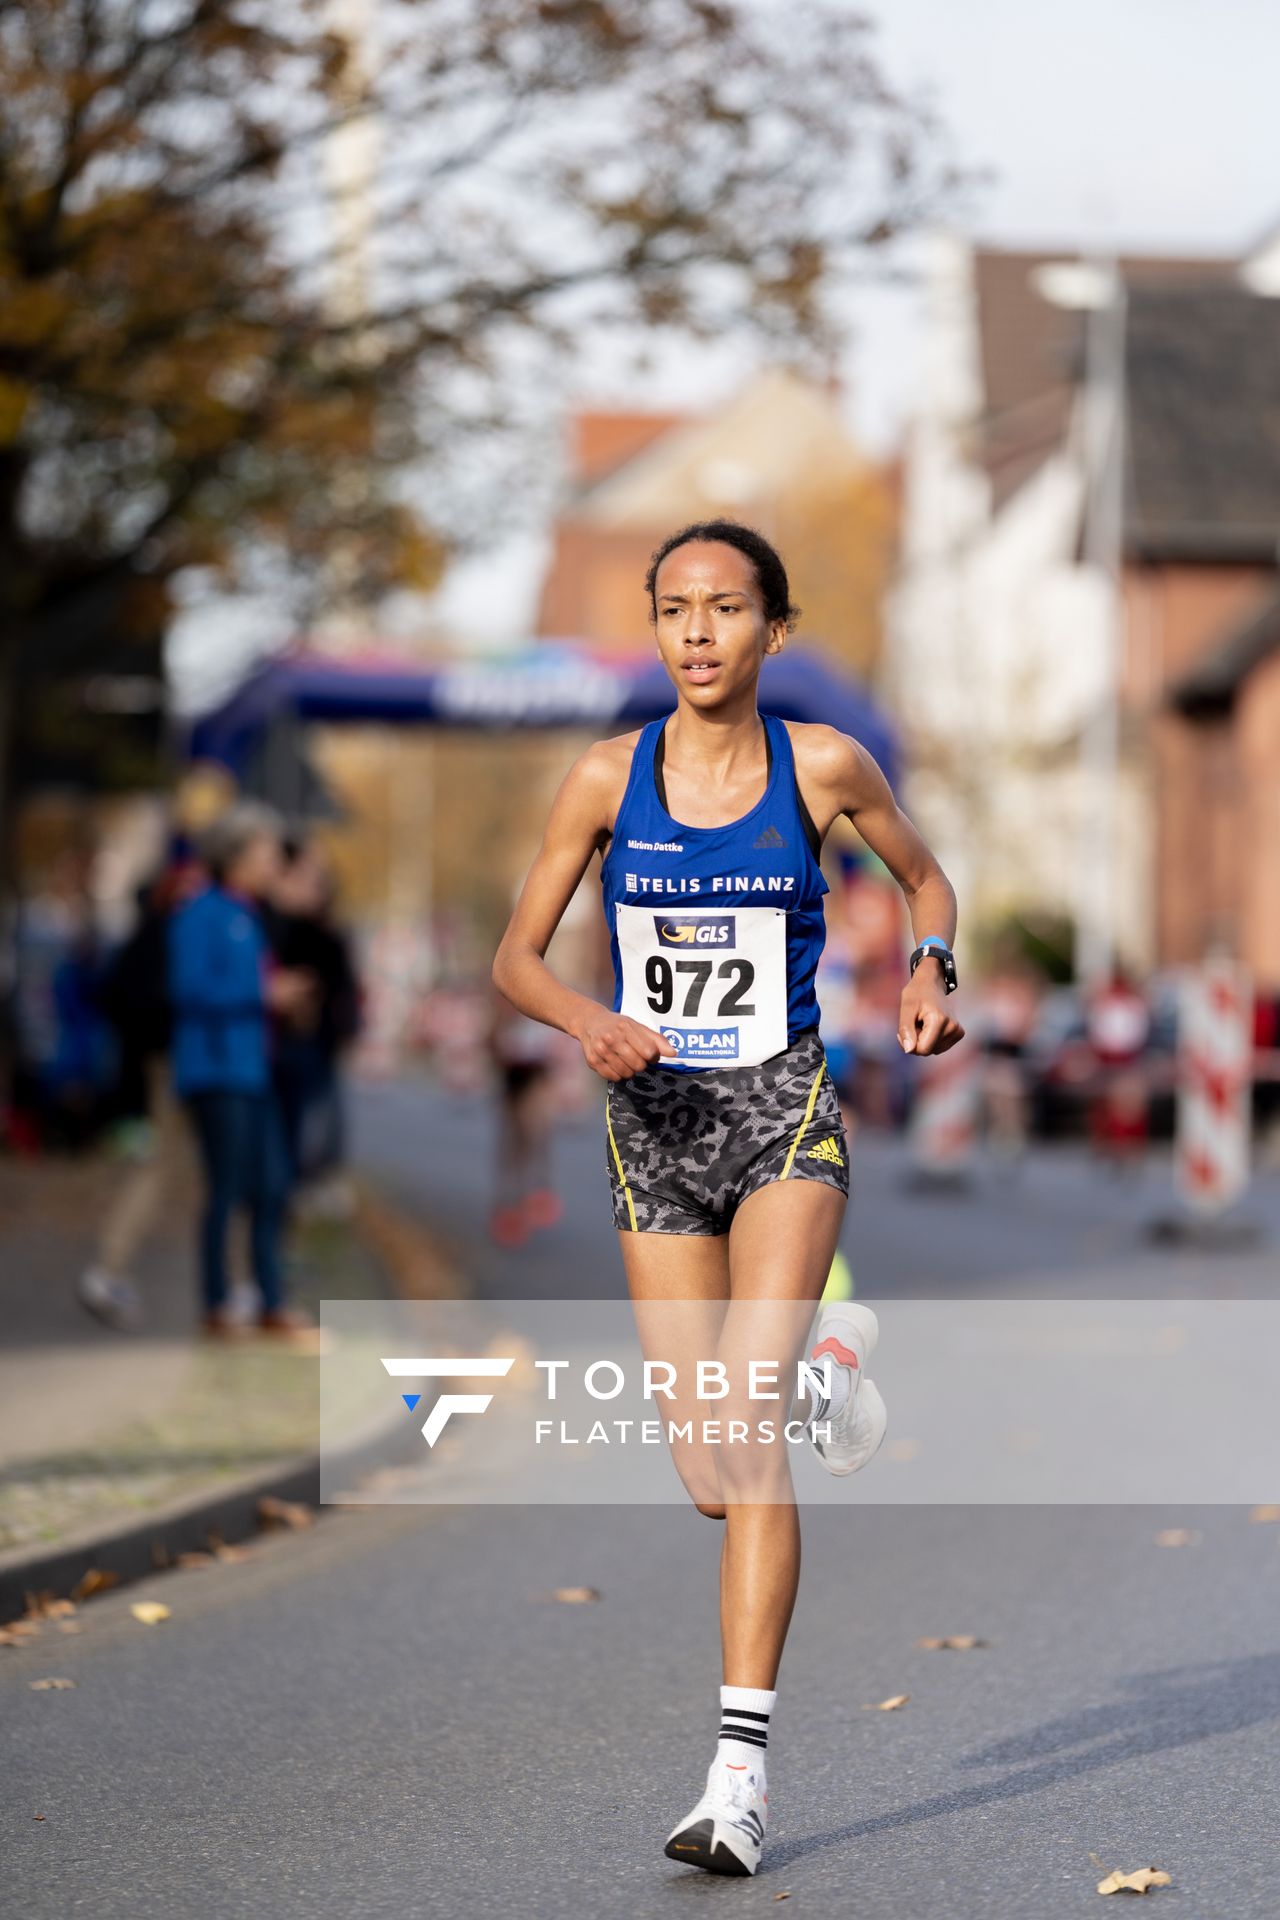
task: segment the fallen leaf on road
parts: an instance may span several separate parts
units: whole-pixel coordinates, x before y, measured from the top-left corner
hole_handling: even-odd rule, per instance
[[[119,1575],[107,1569],[89,1568],[71,1590],[71,1598],[75,1601],[82,1601],[94,1594],[117,1584]]]
[[[1248,1517],[1251,1523],[1263,1523],[1280,1522],[1280,1505],[1269,1504],[1252,1507]]]
[[[50,1677],[30,1681],[29,1686],[34,1690],[64,1690],[73,1688],[77,1685],[73,1679],[62,1677]]]
[[[567,1587],[554,1590],[552,1596],[555,1601],[568,1604],[580,1604],[600,1601],[602,1596],[599,1591],[591,1587]]]
[[[987,1647],[990,1643],[980,1638],[970,1635],[927,1637],[919,1639],[916,1644],[921,1648],[929,1650],[968,1650]]]
[[[64,1634],[80,1634],[83,1629],[81,1623],[77,1621],[63,1620],[58,1623],[58,1630]]]
[[[892,1696],[878,1703],[863,1703],[863,1710],[873,1710],[885,1712],[898,1709],[905,1705],[909,1701],[910,1695],[904,1695]]]
[[[1124,1890],[1143,1895],[1153,1886],[1166,1886],[1172,1884],[1171,1876],[1162,1870],[1146,1867],[1127,1874],[1115,1869],[1097,1885],[1097,1893],[1107,1896]]]
[[[773,1897],[775,1902],[783,1900],[792,1897],[791,1891],[787,1890],[777,1892]]]
[[[1194,1530],[1175,1528],[1159,1531],[1155,1537],[1155,1544],[1165,1547],[1175,1548],[1198,1544],[1202,1534]]]
[[[210,1568],[216,1564],[213,1553],[197,1550],[179,1553],[176,1558],[176,1565],[181,1568],[202,1569]]]
[[[238,1545],[228,1545],[221,1534],[215,1531],[210,1531],[205,1535],[209,1551],[215,1559],[230,1562],[235,1562],[251,1558],[251,1549]]]
[[[12,1638],[21,1639],[33,1637],[39,1633],[41,1629],[38,1621],[26,1618],[20,1618],[7,1624],[6,1631]]]
[[[73,1614],[78,1610],[71,1600],[57,1597],[52,1589],[46,1589],[36,1593],[25,1591],[26,1612],[25,1616],[28,1620],[57,1619]]]
[[[32,1817],[37,1821],[45,1821],[46,1816],[42,1814],[37,1814]]]
[[[275,1496],[267,1495],[258,1500],[256,1510],[259,1520],[265,1525],[281,1525],[296,1529],[308,1527],[313,1523],[314,1516],[312,1510],[300,1503],[286,1501]]]
[[[144,1624],[156,1624],[171,1617],[171,1609],[162,1603],[145,1601],[132,1603],[130,1609],[134,1617]]]

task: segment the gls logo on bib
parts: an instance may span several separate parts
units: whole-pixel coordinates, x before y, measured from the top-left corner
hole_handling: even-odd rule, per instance
[[[719,948],[733,948],[735,944],[735,925],[733,916],[703,916],[694,921],[655,916],[654,925],[659,947],[713,946]]]

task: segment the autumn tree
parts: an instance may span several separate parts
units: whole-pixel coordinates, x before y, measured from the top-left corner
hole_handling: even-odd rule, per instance
[[[790,360],[821,367],[832,345],[832,289],[953,190],[924,115],[893,92],[878,67],[871,28],[838,0],[789,7],[707,0],[384,0],[378,11],[338,0],[0,0],[0,798],[12,800],[16,744],[56,690],[154,656],[182,570],[208,567],[227,580],[262,567],[318,598],[341,592],[371,605],[393,583],[433,581],[464,496],[484,514],[520,469],[500,458],[525,396],[590,326],[716,337],[746,329]]]

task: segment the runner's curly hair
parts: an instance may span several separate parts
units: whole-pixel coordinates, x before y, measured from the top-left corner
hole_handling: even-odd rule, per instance
[[[713,519],[688,524],[667,538],[652,556],[645,578],[645,590],[650,602],[650,620],[656,621],[656,577],[661,564],[673,551],[686,544],[704,541],[718,542],[732,546],[751,561],[763,599],[766,620],[784,620],[789,631],[794,630],[801,610],[791,602],[787,573],[781,557],[769,541],[755,529],[733,520]]]

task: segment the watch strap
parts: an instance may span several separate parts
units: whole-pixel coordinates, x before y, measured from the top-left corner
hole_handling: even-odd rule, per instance
[[[936,937],[929,936],[918,945],[910,957],[910,973],[914,975],[915,970],[925,957],[933,957],[939,961],[943,975],[945,991],[949,994],[957,989],[958,982],[953,954],[946,944]]]

